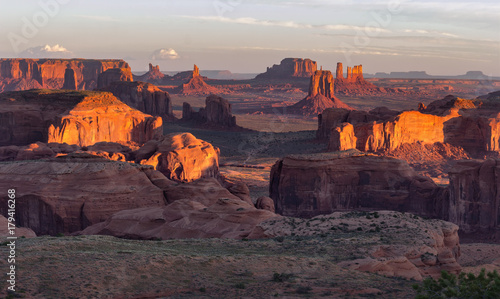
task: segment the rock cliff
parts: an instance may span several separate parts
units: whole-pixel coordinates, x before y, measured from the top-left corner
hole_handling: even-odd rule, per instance
[[[266,72],[258,75],[255,79],[278,79],[301,78],[307,78],[313,75],[317,68],[317,62],[309,59],[291,58],[284,58],[279,65],[273,65],[272,67],[268,67]]]
[[[205,101],[205,107],[200,109],[199,111],[195,111],[188,103],[183,103],[183,109],[182,120],[187,121],[193,121],[199,124],[212,127],[230,129],[236,129],[241,128],[236,125],[236,117],[232,115],[231,108],[231,104],[224,98],[214,95],[209,95]]]
[[[418,175],[406,162],[392,158],[362,154],[358,151],[349,151],[324,154],[288,156],[275,163],[271,170],[270,181],[270,197],[274,200],[277,213],[285,216],[302,217],[311,217],[322,214],[328,214],[338,210],[361,209],[378,210],[382,209],[412,212],[425,216],[436,217],[441,216],[445,189],[437,186],[431,179]]]
[[[77,90],[78,88],[77,89],[76,75],[74,70],[68,65],[68,67],[65,72],[64,79],[64,83],[62,89],[73,90]]]
[[[175,118],[172,111],[172,104],[170,96],[168,93],[161,90],[157,87],[151,84],[142,82],[135,82],[116,81],[99,90],[110,92],[112,93],[124,103],[147,114],[155,116],[160,116],[164,118],[164,120],[174,120]]]
[[[121,210],[149,206],[165,206],[165,200],[163,190],[154,185],[148,177],[148,172],[154,172],[151,167],[139,166],[128,163],[114,162],[88,155],[74,155],[47,160],[37,161],[5,162],[0,164],[0,185],[4,190],[16,188],[16,224],[32,229],[39,235],[63,233],[70,233],[81,230],[89,226],[103,221],[116,212]],[[0,213],[6,216],[7,194],[0,196]]]
[[[99,74],[109,69],[114,68],[126,69],[130,71],[129,65],[124,60],[102,60],[80,59],[0,59],[0,92],[22,90],[41,88],[52,89],[61,89],[64,85],[66,70],[69,68],[75,71],[75,79],[78,90],[92,90],[96,88]]]
[[[0,95],[0,117],[3,121],[0,125],[0,145],[27,145],[38,141],[74,144],[81,146],[90,145],[102,141],[132,142],[143,143],[162,134],[162,121],[160,117],[155,118],[129,107],[121,102],[110,93],[81,91],[77,92],[38,90],[31,91],[9,92]]]

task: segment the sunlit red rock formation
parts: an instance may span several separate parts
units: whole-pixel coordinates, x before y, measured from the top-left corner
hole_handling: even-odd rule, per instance
[[[390,89],[386,89],[378,87],[373,84],[368,82],[364,80],[363,74],[362,65],[357,65],[353,67],[347,67],[347,73],[345,78],[343,72],[343,65],[339,62],[337,66],[335,84],[335,93],[339,94],[348,95],[364,95],[376,93],[385,93],[389,91],[394,92],[394,90]]]
[[[157,170],[163,173],[167,178],[178,181],[189,182],[202,178],[209,177],[217,177],[219,173],[219,149],[213,146],[209,143],[199,139],[189,133],[172,133],[156,140],[152,140],[148,142],[136,152],[136,163],[151,165]]]
[[[73,90],[78,90],[77,85],[75,72],[68,64],[68,67],[65,72],[64,79],[64,83],[62,89]]]
[[[301,78],[307,78],[313,75],[317,68],[317,62],[309,59],[291,58],[284,58],[279,65],[273,65],[272,67],[268,67],[266,72],[258,75],[255,79],[278,79]]]
[[[437,186],[432,180],[426,177],[419,176],[406,162],[392,158],[362,154],[358,151],[347,152],[288,156],[278,161],[272,168],[270,178],[270,197],[275,201],[277,213],[287,216],[302,217],[311,217],[322,214],[328,214],[336,211],[350,209],[377,209],[413,212],[423,216],[437,217],[441,215],[445,189]]]
[[[41,88],[52,89],[62,89],[64,82],[67,67],[73,69],[75,73],[75,79],[78,90],[91,90],[97,87],[98,75],[110,68],[130,69],[129,65],[123,60],[102,60],[80,59],[0,59],[0,92]]]
[[[232,128],[236,129],[239,128],[236,124],[236,117],[232,115],[231,108],[231,104],[225,99],[221,97],[214,95],[209,95],[205,101],[205,107],[200,109],[199,111],[195,111],[188,103],[183,103],[183,109],[182,120],[187,121],[193,121],[199,124],[207,125],[211,127],[224,128]]]
[[[466,160],[457,162],[450,172],[450,198],[449,205],[445,208],[448,212],[448,220],[459,225],[462,231],[468,233],[473,233],[479,231],[489,231],[493,237],[496,230],[496,237],[500,239],[500,160],[496,159],[488,159],[484,161],[478,160]]]
[[[188,82],[179,86],[175,91],[182,94],[205,94],[218,93],[218,88],[208,85],[199,74],[199,68],[194,64],[194,68]]]
[[[352,108],[338,99],[334,95],[334,82],[333,77],[330,71],[319,70],[314,72],[310,79],[309,92],[308,96],[294,105],[287,107],[287,113],[298,114],[309,116],[316,116],[324,110],[328,108],[342,108],[350,110],[354,110]]]
[[[112,68],[114,69],[109,69],[105,71],[99,75],[98,80],[97,88],[100,89],[104,88],[110,85],[111,83],[120,81],[131,82],[133,81],[132,71],[128,68]]]
[[[154,185],[148,176],[149,172],[156,172],[149,167],[135,165],[128,163],[110,161],[85,154],[71,154],[71,156],[61,157],[50,160],[37,161],[5,162],[0,164],[0,187],[6,190],[16,188],[16,224],[33,229],[38,235],[64,233],[69,233],[81,230],[90,225],[104,221],[113,214],[121,210],[149,206],[165,206],[165,200],[163,190]],[[6,216],[7,202],[7,193],[0,196],[0,213]]]
[[[172,111],[172,104],[170,96],[167,92],[161,90],[157,87],[151,84],[142,82],[136,82],[116,81],[99,90],[111,92],[124,103],[147,114],[155,116],[160,116],[164,118],[164,120],[174,120],[175,118]]]
[[[74,144],[81,146],[88,145],[103,141],[120,142],[136,142],[141,144],[162,134],[162,120],[158,117],[153,117],[131,108],[121,102],[110,93],[102,92],[71,92],[63,91],[33,90],[32,91],[12,92],[0,94],[0,117],[4,120],[0,127],[0,145],[27,145],[38,141]]]
[[[141,81],[151,83],[160,83],[167,76],[161,72],[159,67],[158,65],[154,66],[150,63],[149,66],[149,71],[145,74],[141,76],[136,76],[137,81]]]
[[[246,237],[250,234],[257,224],[268,219],[279,218],[279,216],[269,211],[257,209],[252,205],[235,196],[219,185],[214,178],[176,186],[170,186],[164,189],[165,195],[168,201],[168,205],[164,207],[153,207],[122,211],[115,214],[104,222],[85,229],[81,234],[101,234],[138,239],[148,239],[197,238],[226,238],[241,239]]]

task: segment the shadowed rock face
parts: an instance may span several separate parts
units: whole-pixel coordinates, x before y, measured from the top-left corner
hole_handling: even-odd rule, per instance
[[[167,178],[178,181],[189,182],[202,178],[209,177],[217,177],[219,173],[219,156],[220,152],[218,148],[214,147],[209,143],[202,140],[198,139],[189,133],[172,133],[156,140],[152,140],[148,142],[140,149],[136,153],[136,163],[151,165],[157,170],[163,173]]]
[[[60,91],[34,90],[30,91],[4,93],[0,95],[0,120],[0,145],[27,145],[38,141],[74,144],[81,146],[90,145],[101,141],[120,142],[131,142],[143,143],[157,136],[162,134],[162,118],[155,118],[129,107],[121,102],[110,93],[102,92],[74,92]]]
[[[437,217],[441,215],[445,189],[437,186],[431,179],[417,175],[415,171],[404,161],[391,158],[363,154],[356,151],[325,154],[288,156],[278,161],[271,169],[270,182],[270,197],[275,201],[277,213],[287,216],[308,217],[331,213],[335,211],[353,209],[371,209],[378,210],[383,209],[412,212],[426,216]]]
[[[459,225],[462,230],[467,233],[471,233],[477,231],[497,231],[497,237],[500,236],[500,160],[496,159],[489,159],[485,161],[475,160],[466,160],[457,162],[451,170],[449,174],[450,180],[450,201],[447,207],[448,215],[448,220]]]
[[[270,68],[268,67],[266,72],[258,75],[255,79],[284,79],[297,77],[298,78],[306,78],[312,76],[317,69],[317,63],[309,59],[291,58],[284,58],[279,65],[274,65]]]
[[[139,166],[128,163],[114,162],[88,155],[75,155],[71,157],[61,157],[50,160],[34,161],[10,162],[0,164],[0,185],[4,190],[16,188],[16,224],[30,228],[39,235],[63,233],[69,233],[81,230],[90,225],[104,221],[114,213],[121,210],[146,206],[161,206],[165,205],[163,190],[155,186],[148,177],[148,172],[155,172],[149,167]],[[3,194],[0,198],[0,212],[5,216],[8,198]]]
[[[62,89],[73,90],[77,90],[77,85],[75,71],[68,66],[68,67],[65,72],[64,79],[64,84],[62,88]]]
[[[215,95],[211,95],[206,98],[206,103],[205,107],[196,112],[188,103],[183,103],[183,109],[182,120],[189,121],[194,121],[200,124],[216,127],[223,128],[239,128],[236,124],[236,117],[232,115],[231,110],[231,104],[225,99],[221,97]]]
[[[168,120],[172,120],[175,118],[172,111],[172,104],[170,96],[168,93],[161,90],[157,87],[151,84],[142,82],[134,82],[116,81],[105,87],[100,90],[107,91],[112,93],[123,102],[128,105],[145,113],[155,116],[160,116]]]
[[[131,72],[130,68],[115,68],[107,70],[99,75],[97,88],[100,89],[110,85],[111,83],[119,81],[125,81],[132,82],[133,80],[132,72]]]
[[[129,65],[124,60],[102,60],[80,59],[0,59],[0,92],[42,88],[51,89],[61,89],[64,85],[66,69],[71,68],[75,73],[75,80],[78,90],[91,90],[97,87],[98,76],[107,69],[114,68],[126,69],[131,72]]]

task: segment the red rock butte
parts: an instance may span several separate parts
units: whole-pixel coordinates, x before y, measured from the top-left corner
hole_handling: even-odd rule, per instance
[[[103,60],[81,59],[0,59],[0,92],[42,88],[49,89],[59,89],[63,88],[65,80],[74,77],[75,82],[78,90],[91,90],[96,88],[99,75],[109,69],[115,68],[124,69],[131,72],[130,66],[124,60]],[[68,68],[74,71],[74,75],[67,71]],[[72,83],[68,82],[68,87],[73,87]]]
[[[279,65],[273,65],[272,67],[268,67],[266,72],[258,75],[255,79],[276,79],[299,78],[307,78],[313,75],[316,70],[317,72],[317,62],[310,59],[292,58],[284,58]]]
[[[0,95],[0,117],[3,121],[0,125],[0,145],[27,145],[38,141],[74,144],[81,146],[91,145],[101,141],[116,142],[135,142],[141,144],[162,134],[162,119],[145,114],[126,105],[110,93],[105,92],[38,90],[7,92]]]
[[[218,93],[218,88],[208,85],[204,80],[202,76],[200,76],[199,69],[195,64],[193,71],[188,82],[185,83],[176,88],[175,92],[182,94],[205,94]]]

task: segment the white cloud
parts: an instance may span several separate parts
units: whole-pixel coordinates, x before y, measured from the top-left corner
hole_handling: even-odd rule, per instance
[[[152,56],[151,54],[151,59],[154,60],[172,60],[180,58],[179,54],[173,49],[171,48],[165,49],[164,47],[163,49],[159,49],[153,52]]]
[[[44,46],[40,46],[29,48],[20,53],[19,56],[21,58],[69,58],[74,54],[68,50],[64,47],[58,44],[51,46],[47,44]]]
[[[284,21],[262,20],[249,17],[237,18],[232,18],[217,16],[182,16],[180,17],[208,21],[213,21],[225,23],[231,23],[248,25],[269,26],[283,27],[287,28],[308,29],[321,29],[331,31],[359,30],[365,31],[369,31],[388,32],[388,29],[379,28],[375,28],[360,26],[340,24],[336,25],[315,25],[311,24],[299,23],[292,21]]]

